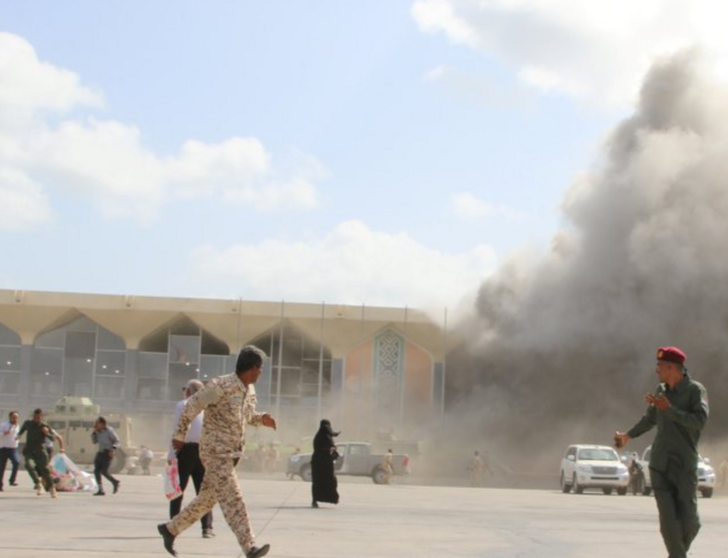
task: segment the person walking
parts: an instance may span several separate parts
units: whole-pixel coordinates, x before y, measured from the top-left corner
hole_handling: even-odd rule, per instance
[[[8,420],[0,425],[0,492],[4,490],[4,477],[7,461],[11,461],[11,471],[9,481],[9,486],[17,486],[17,474],[19,466],[18,447],[19,415],[17,411],[10,411]]]
[[[188,400],[182,413],[172,443],[176,450],[182,450],[191,423],[200,412],[205,411],[199,450],[205,473],[200,492],[195,499],[170,521],[157,526],[166,550],[175,557],[174,541],[176,537],[207,513],[218,503],[246,558],[260,558],[268,553],[271,545],[255,546],[255,538],[246,509],[235,468],[244,451],[246,423],[252,426],[264,426],[276,429],[276,421],[270,414],[256,411],[256,398],[254,384],[261,375],[266,354],[257,347],[251,345],[242,348],[238,356],[234,373],[215,378]]]
[[[61,454],[65,451],[62,437],[53,430],[48,424],[43,421],[43,411],[39,408],[34,410],[33,418],[25,421],[18,432],[18,438],[26,433],[26,443],[23,450],[23,455],[26,469],[32,480],[38,496],[42,495],[44,487],[52,498],[57,498],[57,493],[50,473],[49,462],[49,456],[44,446],[46,438],[58,440]]]
[[[639,456],[637,452],[633,452],[630,457],[628,466],[629,480],[627,489],[632,491],[632,495],[636,495],[644,490],[644,473],[643,466],[640,462]]]
[[[203,410],[191,422],[185,438],[184,444],[181,449],[177,450],[171,444],[168,453],[168,463],[171,463],[172,459],[176,458],[178,463],[179,485],[183,493],[184,492],[191,476],[196,494],[199,494],[205,474],[205,469],[200,457],[199,446],[203,426],[204,412]],[[184,393],[185,398],[177,403],[175,413],[175,434],[177,429],[181,415],[189,399],[205,386],[201,381],[193,379],[186,384]],[[213,518],[212,510],[201,517],[202,538],[213,538],[214,534],[212,526]],[[170,501],[170,518],[173,518],[180,513],[184,495]]]
[[[339,496],[337,489],[337,479],[335,475],[334,462],[339,456],[336,450],[334,439],[340,433],[333,431],[329,420],[323,419],[313,441],[313,452],[311,460],[312,487],[312,508],[318,508],[318,502],[324,502],[338,504]]]
[[[492,471],[487,466],[481,457],[479,451],[475,450],[469,466],[471,481],[471,486],[476,487],[482,487],[484,482],[486,467],[492,476]]]
[[[697,509],[698,457],[698,443],[709,414],[708,398],[705,387],[691,378],[687,373],[685,352],[676,347],[663,347],[658,349],[656,371],[660,384],[655,393],[644,396],[648,407],[642,419],[626,432],[614,432],[615,445],[618,449],[624,447],[630,441],[657,426],[657,432],[652,447],[649,463],[650,475],[659,515],[661,533],[670,558],[686,558],[689,549],[701,526]]]
[[[389,484],[394,474],[393,463],[393,452],[390,447],[385,454],[382,460],[381,467],[384,472],[384,483]]]
[[[139,461],[140,466],[144,475],[151,475],[150,466],[154,457],[154,453],[148,446],[142,445],[140,450]]]
[[[95,496],[104,496],[105,492],[103,486],[102,476],[106,478],[112,485],[114,495],[119,491],[120,481],[110,474],[109,469],[116,450],[120,444],[120,439],[112,427],[108,426],[105,418],[101,416],[96,420],[91,437],[93,443],[98,445],[98,449],[94,461],[94,474],[98,487]]]

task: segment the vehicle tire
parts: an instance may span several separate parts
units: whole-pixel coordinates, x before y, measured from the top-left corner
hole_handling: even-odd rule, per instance
[[[571,490],[571,485],[565,482],[565,480],[563,472],[561,474],[560,481],[560,485],[563,493],[569,493]]]
[[[627,489],[626,487],[624,488],[618,488],[617,490],[617,494],[621,496],[623,496],[627,494]]]
[[[126,463],[127,457],[124,451],[120,449],[115,449],[114,456],[109,467],[109,472],[111,475],[120,473],[123,470]]]
[[[644,485],[643,484],[642,493],[644,496],[648,496],[650,495],[652,490],[650,486]]]
[[[612,488],[603,487],[602,490],[604,495],[611,495],[613,490]]]
[[[704,498],[711,498],[713,494],[713,488],[706,488],[702,490],[701,491],[701,492]]]
[[[584,487],[580,486],[577,482],[576,472],[575,474],[574,472],[573,479],[573,487],[575,494],[582,494],[584,490]]]
[[[308,482],[312,482],[312,476],[311,465],[309,464],[304,464],[301,468],[299,474],[303,481]]]
[[[375,484],[388,484],[389,480],[386,472],[383,468],[378,466],[374,468],[371,475],[372,479]]]

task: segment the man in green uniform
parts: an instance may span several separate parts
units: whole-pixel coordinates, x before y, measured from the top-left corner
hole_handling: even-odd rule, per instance
[[[700,528],[700,523],[697,508],[697,494],[698,442],[709,413],[706,389],[699,383],[691,379],[685,367],[686,353],[675,347],[664,347],[657,350],[657,374],[661,383],[655,394],[646,394],[645,401],[649,406],[641,420],[626,433],[617,431],[615,435],[615,447],[622,448],[633,438],[638,437],[657,425],[657,432],[652,448],[649,465],[651,479],[659,514],[661,533],[670,558],[686,558],[689,549]]]
[[[41,409],[35,409],[32,420],[26,420],[18,433],[18,438],[27,432],[26,442],[23,452],[25,467],[32,479],[38,495],[42,495],[41,479],[37,476],[40,474],[45,488],[54,499],[56,496],[56,490],[50,474],[49,463],[49,456],[44,445],[46,438],[59,440],[60,451],[64,453],[63,440],[48,424],[43,421],[43,414]]]

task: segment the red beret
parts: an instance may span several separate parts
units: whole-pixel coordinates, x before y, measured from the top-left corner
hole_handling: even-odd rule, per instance
[[[684,365],[686,359],[686,355],[683,351],[676,347],[662,347],[657,350],[657,360],[672,362],[677,364]]]

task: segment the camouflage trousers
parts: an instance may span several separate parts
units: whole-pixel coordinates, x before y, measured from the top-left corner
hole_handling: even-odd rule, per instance
[[[201,455],[201,459],[205,468],[205,473],[200,491],[195,499],[167,524],[168,531],[176,536],[198,521],[206,514],[210,512],[215,504],[219,504],[226,521],[235,535],[242,550],[247,554],[254,545],[255,537],[250,523],[235,469],[237,458]]]

